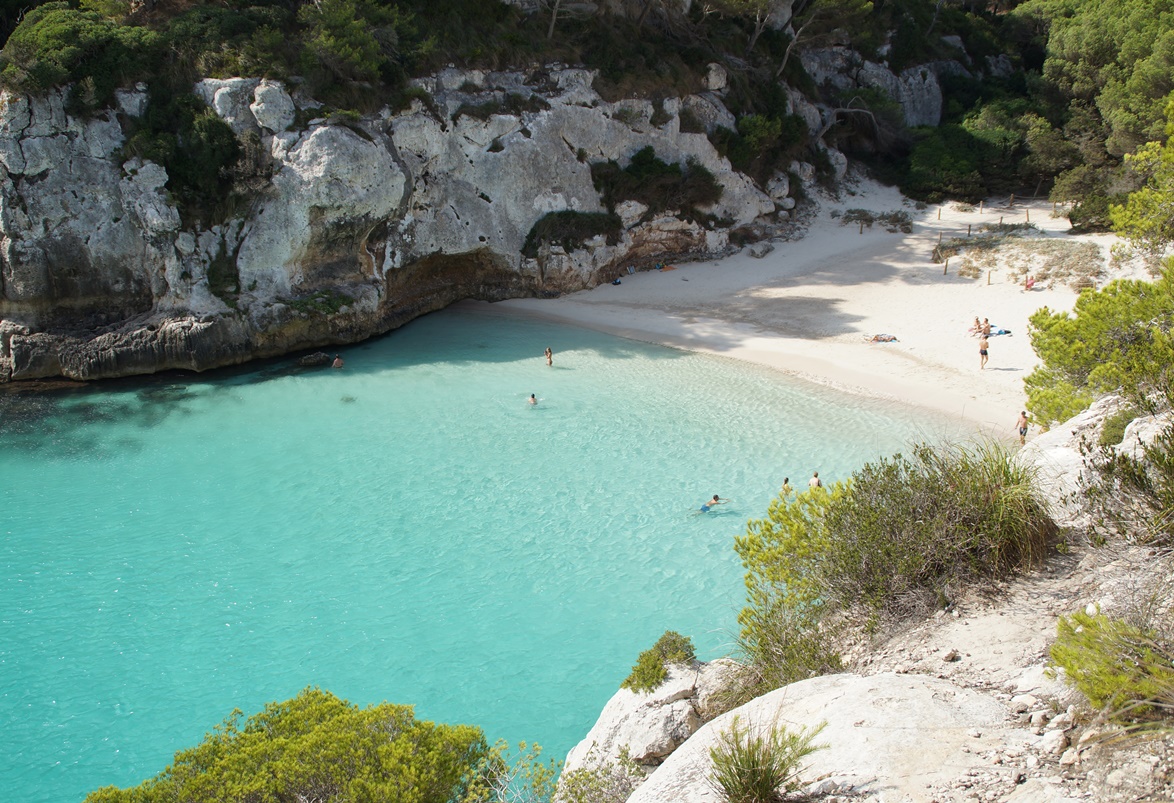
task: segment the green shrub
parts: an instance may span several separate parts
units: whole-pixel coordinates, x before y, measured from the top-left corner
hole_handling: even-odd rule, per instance
[[[666,663],[686,664],[695,660],[694,647],[690,639],[672,631],[666,631],[650,649],[643,652],[638,656],[637,662],[629,676],[621,683],[621,688],[626,688],[636,692],[651,691],[658,687],[667,677]]]
[[[735,130],[719,128],[709,136],[718,152],[727,158],[734,168],[751,176],[762,185],[775,173],[784,171],[794,159],[806,152],[808,158],[815,158],[809,149],[810,139],[808,129],[800,116],[784,114],[779,115],[749,114],[738,117]]]
[[[329,316],[336,314],[344,306],[353,303],[354,299],[344,294],[333,291],[314,294],[310,296],[298,299],[282,299],[282,303],[299,312]]]
[[[652,691],[663,683],[667,677],[667,668],[662,657],[654,651],[650,650],[641,653],[629,676],[621,683],[621,688],[626,688],[636,692]]]
[[[1174,268],[1167,267],[1157,282],[1117,280],[1097,291],[1087,290],[1081,293],[1072,314],[1042,308],[1029,318],[1031,344],[1043,364],[1025,379],[1029,410],[1043,423],[1059,422],[1084,409],[1098,394],[1119,393],[1143,410],[1153,409],[1156,400],[1166,404],[1174,395]]]
[[[673,631],[666,631],[653,646],[652,650],[659,654],[665,662],[683,664],[690,663],[696,659],[694,648],[691,639]]]
[[[549,108],[549,103],[534,93],[528,96],[510,92],[500,99],[495,99],[476,104],[461,104],[453,114],[453,120],[457,119],[463,115],[484,121],[496,114],[503,115],[521,116],[525,113],[543,111]]]
[[[1107,417],[1103,423],[1099,439],[1099,445],[1103,447],[1114,446],[1122,443],[1127,426],[1140,415],[1139,411],[1132,407],[1127,407]]]
[[[557,793],[553,799],[554,803],[624,803],[646,778],[645,774],[629,754],[626,746],[621,748],[618,760],[600,761],[591,750],[583,767],[562,774],[558,781]]]
[[[120,25],[97,14],[73,9],[64,2],[55,2],[40,6],[28,12],[9,38],[0,56],[0,84],[18,91],[40,94],[67,82],[83,83],[90,96],[88,104],[94,109],[103,107],[111,101],[115,89],[146,75],[159,56],[160,39],[156,33],[144,28]]]
[[[680,165],[666,163],[657,158],[653,147],[649,146],[636,151],[627,167],[621,169],[616,162],[592,163],[591,170],[594,184],[607,208],[613,211],[617,203],[627,200],[635,200],[648,207],[648,216],[670,210],[678,210],[687,216],[701,217],[696,207],[714,204],[721,198],[721,188],[711,172],[691,159],[683,169]]]
[[[692,133],[705,134],[706,130],[705,126],[693,111],[687,107],[682,107],[679,112],[678,116],[679,120],[679,128],[681,133]]]
[[[1066,679],[1112,720],[1124,724],[1174,716],[1174,646],[1153,631],[1099,613],[1094,615],[1076,611],[1071,617],[1059,617],[1057,639],[1050,649],[1052,661],[1064,670]]]
[[[672,117],[665,109],[663,100],[657,100],[654,104],[654,108],[649,120],[650,125],[658,128],[664,126],[672,120]]]
[[[754,733],[754,727],[743,724],[735,714],[729,729],[721,731],[716,745],[710,748],[712,767],[708,780],[712,788],[731,803],[780,803],[784,795],[798,791],[801,787],[798,772],[805,757],[827,746],[812,744],[825,725],[810,730],[803,728],[794,733],[776,722],[765,732]]]
[[[912,229],[912,218],[908,213],[901,210],[897,210],[885,213],[877,213],[866,209],[846,209],[841,216],[841,223],[845,225],[853,223],[862,224],[870,229],[874,223],[879,223],[889,232],[899,232],[910,233]]]
[[[849,493],[829,507],[825,525],[834,536],[831,548],[821,557],[822,594],[842,606],[863,605],[883,614],[899,614],[902,606],[919,598],[938,604],[949,599],[952,587],[982,577],[1002,577],[1011,572],[1031,567],[1043,558],[1055,528],[1034,488],[1031,471],[1021,466],[1004,446],[992,443],[974,447],[913,447],[910,459],[900,455],[867,464],[853,475]]]
[[[873,626],[881,619],[899,619],[949,601],[961,585],[980,577],[1000,577],[1041,560],[1055,530],[1033,488],[1031,472],[1017,464],[1008,450],[998,445],[931,447],[923,444],[913,447],[910,459],[900,455],[867,463],[847,481],[773,500],[766,519],[750,521],[745,535],[735,539],[735,548],[746,569],[747,605],[739,614],[739,646],[751,668],[740,684],[758,693],[804,678],[838,670],[841,664],[835,644],[848,619]]]
[[[569,252],[581,247],[586,240],[599,235],[605,235],[609,244],[616,244],[623,229],[622,221],[617,215],[609,213],[587,213],[567,210],[546,214],[536,222],[528,234],[522,249],[522,254],[530,258],[537,257],[540,247],[547,244],[558,244]]]
[[[383,800],[434,802],[485,800],[487,762],[494,757],[478,727],[452,726],[416,720],[410,707],[387,704],[360,708],[319,689],[306,689],[292,700],[270,704],[240,725],[241,711],[236,711],[197,746],[177,753],[174,762],[160,774],[132,789],[105,787],[86,796],[86,803],[136,803],[159,800],[184,800],[212,803],[251,800],[309,800],[332,801]]]

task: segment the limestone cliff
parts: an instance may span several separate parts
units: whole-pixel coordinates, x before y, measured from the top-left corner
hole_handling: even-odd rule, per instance
[[[730,250],[730,232],[741,227],[768,237],[787,221],[796,188],[781,174],[764,191],[720,156],[705,134],[681,131],[681,111],[710,128],[734,123],[723,103],[724,72],[714,66],[705,92],[656,104],[638,99],[607,103],[592,89],[593,74],[582,69],[552,68],[527,74],[451,70],[417,82],[420,98],[407,110],[339,120],[316,116],[317,103],[279,83],[260,79],[202,80],[195,89],[242,140],[252,141],[270,178],[246,206],[208,228],[185,224],[166,187],[168,176],[163,167],[126,154],[125,143],[148,101],[142,89],[120,92],[116,108],[84,120],[66,114],[63,92],[40,99],[0,93],[0,381],[59,376],[85,380],[178,369],[201,370],[297,350],[358,341],[465,298],[486,299],[558,294],[585,288],[660,259],[720,254]],[[722,190],[704,225],[669,212],[656,216],[636,202],[621,205],[622,232],[616,242],[599,236],[570,251],[548,245],[530,259],[520,253],[535,222],[551,211],[604,212],[589,164],[612,159],[622,165],[647,145],[666,163],[696,162],[712,172]],[[817,131],[820,116],[796,94],[795,109]],[[511,110],[477,115],[464,111],[492,103]],[[842,172],[844,157],[829,150],[832,165]],[[810,166],[795,165],[797,174],[810,176]]]

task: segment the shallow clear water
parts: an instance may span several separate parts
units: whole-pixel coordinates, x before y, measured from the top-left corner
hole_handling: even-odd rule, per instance
[[[946,431],[912,411],[816,388],[746,364],[636,343],[578,329],[460,309],[426,317],[384,338],[344,350],[345,370],[267,368],[109,384],[78,394],[0,397],[0,722],[0,785],[5,798],[33,803],[77,800],[101,784],[131,785],[162,770],[177,749],[193,745],[237,706],[248,714],[313,684],[359,703],[412,703],[421,718],[482,725],[490,739],[538,741],[557,759],[582,737],[641,652],[668,628],[692,637],[703,659],[727,653],[744,590],[732,539],[765,510],[785,474],[802,487],[813,469],[834,480],[871,458]],[[735,501],[703,516],[692,514],[714,492]],[[553,369],[541,357],[547,344],[555,350]]]

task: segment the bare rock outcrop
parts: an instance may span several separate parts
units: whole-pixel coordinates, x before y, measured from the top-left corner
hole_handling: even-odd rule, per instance
[[[588,734],[566,757],[562,772],[569,773],[582,768],[591,768],[617,759],[623,754],[647,770],[653,769],[697,731],[708,696],[720,685],[722,678],[736,665],[727,658],[708,663],[698,663],[691,666],[672,664],[668,666],[668,677],[658,688],[648,692],[636,692],[621,688],[611,698]]]
[[[631,803],[717,803],[724,798],[710,785],[710,748],[718,744],[720,735],[729,729],[735,718],[753,733],[765,733],[773,726],[784,726],[792,731],[826,725],[816,742],[828,746],[809,757],[801,777],[822,782],[824,794],[833,788],[858,795],[880,793],[880,799],[923,801],[936,799],[930,788],[953,776],[960,765],[989,766],[982,753],[1021,743],[1030,733],[1009,723],[1007,710],[996,699],[926,676],[886,674],[865,677],[845,674],[817,677],[776,690],[709,722],[676,752],[628,799]],[[1015,785],[1010,769],[1006,770],[1008,790]]]

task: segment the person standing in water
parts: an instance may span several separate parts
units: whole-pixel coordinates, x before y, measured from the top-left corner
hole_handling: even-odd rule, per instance
[[[547,347],[544,353],[546,360],[548,366],[552,366],[552,361],[553,353],[550,347]]]
[[[535,394],[532,393],[527,401],[531,405],[536,405],[538,402],[536,398]]]
[[[340,356],[337,353],[334,357],[331,367],[336,369],[340,369],[344,366],[344,362]]]
[[[809,481],[809,488],[822,488],[822,483],[820,479],[818,471],[815,471],[812,477]]]
[[[789,477],[785,477],[780,490],[780,494],[784,497],[790,494],[793,490],[792,486],[789,485]]]

